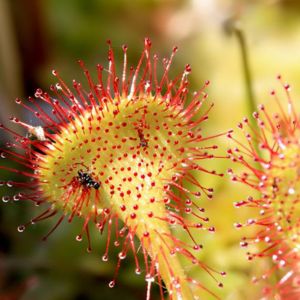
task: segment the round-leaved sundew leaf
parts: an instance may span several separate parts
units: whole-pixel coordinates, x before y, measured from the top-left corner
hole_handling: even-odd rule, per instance
[[[124,60],[121,72],[117,75],[113,50],[109,41],[108,67],[97,66],[96,76],[92,76],[82,61],[78,63],[86,76],[88,89],[74,79],[72,87],[67,85],[56,70],[52,72],[58,82],[50,87],[51,93],[38,89],[34,96],[25,101],[17,99],[16,103],[32,113],[40,124],[36,127],[16,118],[10,120],[26,129],[26,135],[22,136],[5,125],[0,126],[13,137],[0,154],[21,167],[0,166],[6,170],[24,176],[24,182],[2,182],[14,188],[17,193],[12,197],[4,196],[3,201],[24,200],[46,205],[45,211],[26,224],[19,226],[18,231],[23,232],[28,225],[55,216],[59,219],[47,235],[45,240],[65,218],[70,222],[75,218],[81,218],[83,222],[82,231],[75,237],[79,241],[86,237],[90,246],[89,226],[96,226],[100,233],[107,230],[107,241],[102,260],[108,261],[110,245],[114,243],[120,248],[115,275],[108,285],[114,288],[119,267],[129,251],[133,252],[136,274],[144,274],[147,286],[146,299],[150,299],[150,287],[155,280],[160,287],[161,299],[165,297],[165,287],[172,299],[194,300],[193,292],[197,288],[206,289],[201,283],[188,277],[179,259],[180,255],[209,274],[222,287],[215,277],[216,272],[197,259],[196,254],[202,247],[192,233],[201,230],[215,231],[214,227],[204,225],[209,219],[203,215],[204,210],[196,204],[200,196],[211,198],[213,190],[202,185],[195,176],[195,171],[222,176],[213,170],[207,170],[200,162],[216,158],[211,152],[218,147],[208,142],[219,135],[204,136],[199,125],[207,120],[210,108],[200,111],[207,95],[204,91],[209,82],[205,83],[201,89],[189,96],[188,79],[191,68],[188,64],[182,73],[173,79],[169,78],[169,70],[177,48],[173,49],[170,58],[163,60],[161,77],[157,75],[158,57],[150,55],[151,41],[146,37],[143,51],[136,67],[127,67],[127,47],[123,46]],[[191,238],[189,243],[180,240],[174,232],[180,228]],[[226,275],[223,271],[217,275]]]
[[[283,83],[281,76],[277,76],[286,95],[285,107],[274,90],[270,94],[277,106],[277,111],[273,114],[264,105],[260,105],[253,115],[257,122],[257,128],[252,128],[247,118],[237,126],[245,134],[246,142],[239,141],[229,131],[228,138],[233,139],[237,147],[228,150],[229,155],[233,161],[244,166],[244,172],[240,174],[235,174],[232,169],[228,169],[233,181],[237,181],[247,185],[254,189],[259,196],[250,196],[246,199],[235,203],[236,208],[247,207],[254,209],[257,214],[252,218],[247,220],[245,224],[239,223],[234,224],[236,228],[255,226],[257,230],[248,237],[244,237],[241,242],[242,247],[248,248],[248,259],[253,260],[257,258],[269,258],[272,266],[259,277],[255,277],[253,281],[259,281],[263,278],[267,283],[263,290],[263,299],[286,299],[293,300],[300,299],[300,258],[299,254],[300,246],[300,142],[300,120],[290,94],[290,85]]]

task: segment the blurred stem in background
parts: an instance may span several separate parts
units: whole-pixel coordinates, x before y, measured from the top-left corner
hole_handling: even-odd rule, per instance
[[[250,68],[249,58],[246,39],[245,34],[238,22],[234,22],[233,27],[233,32],[237,39],[240,48],[242,63],[242,67],[244,75],[245,89],[247,95],[246,100],[248,111],[249,121],[254,133],[258,130],[258,126],[256,120],[252,115],[257,109],[257,104],[254,93],[253,88],[253,82],[251,73]],[[252,142],[257,154],[260,154],[260,151],[258,143],[254,138]],[[257,168],[261,168],[259,164],[257,164]]]
[[[233,26],[233,32],[237,39],[239,44],[241,54],[242,64],[242,68],[244,73],[245,87],[246,92],[247,96],[247,100],[248,112],[251,116],[253,112],[256,111],[256,103],[254,94],[253,89],[252,78],[249,63],[249,59],[248,52],[245,35],[239,24],[235,23]],[[256,127],[257,126],[255,121],[251,118],[252,125]]]
[[[0,52],[0,92],[1,106],[0,115],[2,120],[7,119],[7,117],[13,114],[18,117],[18,113],[16,110],[14,101],[12,101],[12,97],[16,97],[16,95],[23,95],[22,75],[21,77],[20,59],[16,36],[15,31],[14,24],[10,7],[9,2],[5,0],[0,0],[0,45],[1,43]]]
[[[257,109],[257,101],[256,103],[253,87],[253,82],[250,67],[248,50],[246,38],[245,34],[239,22],[234,17],[227,20],[224,25],[225,30],[230,34],[232,34],[236,37],[240,51],[241,55],[241,61],[244,79],[246,96],[247,112],[250,125],[254,133],[257,131],[258,127],[257,123],[255,119],[252,115]],[[260,152],[258,143],[253,139],[253,145],[258,155]]]

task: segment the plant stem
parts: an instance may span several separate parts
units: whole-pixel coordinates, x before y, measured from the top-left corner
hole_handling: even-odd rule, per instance
[[[158,235],[154,233],[157,231],[161,231],[165,234],[171,234],[171,233],[166,226],[162,231],[161,224],[159,224],[156,229],[153,227],[151,231],[152,235],[151,243],[144,242],[144,246],[148,253],[151,258],[157,261],[159,270],[158,272],[163,280],[166,287],[172,299],[177,300],[183,299],[186,300],[193,300],[194,298],[193,294],[188,281],[184,270],[178,258],[178,253],[171,254],[171,249],[174,249],[174,244],[171,239],[163,239]]]
[[[241,54],[242,64],[242,69],[244,74],[244,78],[245,86],[248,111],[250,125],[255,132],[258,128],[256,121],[251,115],[257,110],[257,106],[253,89],[253,82],[251,73],[250,69],[249,58],[246,40],[245,35],[242,29],[237,24],[233,24],[232,29],[238,41],[239,46]],[[255,149],[258,155],[260,152],[259,145],[253,138],[253,144]]]
[[[248,111],[249,115],[253,115],[252,114],[256,109],[256,103],[254,94],[253,89],[252,78],[250,69],[249,64],[248,52],[246,42],[245,35],[241,28],[237,27],[239,26],[234,26],[234,32],[237,38],[240,47],[242,62],[242,67],[244,75],[245,85],[247,97],[247,101]],[[254,126],[256,126],[256,123],[252,121]]]
[[[123,202],[121,198],[119,203],[116,198],[113,204],[113,208],[123,222],[127,224],[129,231],[134,232],[139,239],[143,249],[150,258],[152,267],[149,267],[146,276],[151,276],[145,280],[151,285],[151,282],[154,281],[154,277],[159,276],[162,280],[172,300],[193,300],[194,298],[186,273],[179,259],[181,253],[180,248],[176,241],[175,237],[171,231],[169,222],[162,216],[169,216],[164,201],[156,201],[151,203],[151,209],[149,206],[149,201],[139,201],[139,208],[134,219],[128,218],[128,214],[127,210],[121,210]],[[166,196],[162,186],[157,185],[155,188],[149,189],[146,199],[162,199]],[[132,207],[135,203],[131,197],[126,197],[126,203],[127,207]],[[151,217],[148,216],[151,212]]]

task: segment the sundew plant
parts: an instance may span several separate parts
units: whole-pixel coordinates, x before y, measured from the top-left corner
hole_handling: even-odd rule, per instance
[[[300,195],[299,191],[300,167],[299,139],[300,133],[300,125],[299,116],[297,112],[290,93],[291,87],[282,81],[281,76],[277,76],[285,93],[285,100],[280,100],[275,90],[271,91],[271,96],[277,108],[275,112],[263,105],[259,105],[259,111],[252,113],[257,123],[257,127],[252,127],[246,117],[238,126],[245,136],[244,140],[236,139],[232,133],[227,134],[229,138],[235,141],[235,147],[228,151],[232,161],[243,165],[244,172],[240,174],[235,174],[232,169],[228,169],[233,181],[241,182],[257,192],[258,197],[250,196],[246,199],[235,203],[236,208],[249,207],[253,212],[253,217],[248,219],[245,224],[239,223],[234,224],[237,228],[248,227],[255,227],[254,233],[245,236],[241,242],[241,246],[248,249],[247,256],[250,261],[260,258],[268,259],[272,262],[270,268],[253,278],[253,282],[264,281],[264,287],[262,293],[263,299],[286,299],[293,300],[300,299],[300,271],[299,267],[300,231],[299,207]]]
[[[218,159],[213,153],[217,146],[212,140],[219,135],[207,136],[201,129],[202,123],[206,121],[212,105],[202,107],[207,98],[205,88],[209,83],[205,82],[199,90],[193,93],[189,91],[188,76],[192,69],[188,64],[176,78],[170,78],[169,72],[177,47],[173,49],[170,58],[161,60],[150,53],[151,41],[146,38],[141,56],[135,67],[127,66],[127,47],[123,46],[124,59],[121,73],[117,72],[112,48],[109,41],[108,66],[97,65],[95,76],[88,71],[83,62],[78,61],[85,75],[88,88],[74,80],[71,86],[62,79],[57,71],[52,72],[57,81],[50,89],[50,93],[37,88],[35,95],[27,100],[16,99],[16,103],[32,114],[40,123],[36,127],[14,116],[10,120],[26,130],[23,136],[4,124],[0,127],[11,135],[11,140],[1,152],[1,158],[14,162],[15,168],[2,163],[1,168],[7,172],[20,174],[21,180],[1,182],[15,191],[13,196],[4,196],[2,201],[29,201],[45,207],[44,211],[18,227],[18,231],[22,232],[30,225],[55,216],[57,221],[44,239],[48,237],[60,224],[78,218],[82,220],[82,229],[75,238],[79,241],[86,237],[88,243],[88,251],[92,251],[89,228],[93,225],[107,242],[102,257],[103,261],[115,261],[116,269],[109,284],[111,288],[115,286],[119,269],[128,252],[132,252],[135,263],[135,273],[144,277],[146,281],[145,299],[149,300],[151,286],[154,281],[160,286],[161,299],[196,299],[197,289],[206,289],[199,279],[190,277],[182,265],[180,256],[196,267],[204,270],[221,287],[220,276],[226,272],[216,272],[196,257],[201,248],[201,231],[206,230],[213,233],[216,229],[208,224],[209,220],[200,204],[200,199],[211,199],[213,189],[203,186],[196,176],[197,172],[222,176],[213,170],[208,170],[201,164],[205,160]],[[117,257],[110,257],[110,249],[113,244],[120,250]],[[189,239],[182,240],[175,234],[177,230],[185,232]]]

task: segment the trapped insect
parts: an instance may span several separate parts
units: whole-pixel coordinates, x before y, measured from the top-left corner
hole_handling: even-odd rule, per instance
[[[80,183],[85,187],[90,188],[92,187],[97,190],[100,188],[101,184],[101,182],[95,181],[92,177],[91,175],[86,172],[82,171],[84,170],[79,170],[78,173],[78,177],[77,177]]]
[[[142,130],[139,129],[138,131],[138,135],[140,140],[140,146],[144,148],[148,147],[148,142],[145,138],[143,133]]]

